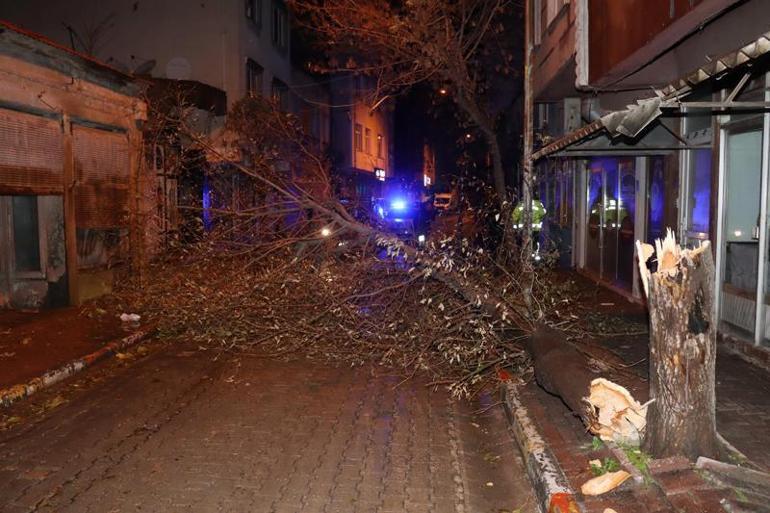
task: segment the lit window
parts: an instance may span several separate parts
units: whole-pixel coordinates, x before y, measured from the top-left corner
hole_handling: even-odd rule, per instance
[[[380,168],[375,168],[375,175],[377,179],[381,181],[385,181],[386,174],[384,169]]]
[[[262,0],[245,0],[245,12],[246,18],[252,21],[256,25],[260,28],[262,21]]]
[[[424,186],[427,187],[431,186],[432,181],[429,175],[424,175]]]
[[[377,140],[377,157],[379,158],[383,158],[383,152],[384,140],[382,135],[378,133]]]
[[[372,134],[371,129],[367,128],[365,130],[365,151],[367,154],[371,154],[371,136]]]
[[[248,95],[253,97],[254,96],[262,94],[263,68],[252,59],[247,59],[246,66],[246,90]]]
[[[285,51],[288,47],[288,35],[289,31],[288,22],[288,12],[283,0],[273,0],[272,9],[272,29],[271,33],[272,43],[274,47],[281,51]]]
[[[363,148],[362,125],[357,123],[355,125],[354,138],[354,142],[355,150],[361,152]]]

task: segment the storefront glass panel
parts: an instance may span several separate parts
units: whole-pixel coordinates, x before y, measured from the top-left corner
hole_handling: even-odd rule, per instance
[[[688,195],[688,218],[687,229],[689,237],[698,238],[707,238],[709,233],[711,190],[711,163],[712,153],[711,149],[701,149],[691,151],[688,156],[690,160],[688,168],[689,177],[688,182],[689,186]]]
[[[588,231],[586,249],[586,267],[600,278],[614,284],[630,290],[633,283],[633,248],[635,204],[635,164],[633,159],[602,158],[592,160],[589,165],[587,200],[588,208]]]
[[[761,171],[762,153],[762,130],[752,130],[734,133],[728,132],[725,146],[726,152],[724,175],[725,193],[723,249],[724,261],[722,290],[723,294],[721,312],[722,320],[733,328],[747,334],[753,334],[755,329],[757,281],[759,262],[759,227],[762,175]]]
[[[602,207],[603,199],[603,171],[601,167],[593,164],[589,166],[587,199],[588,211],[588,227],[586,241],[586,268],[599,276],[601,275],[601,226],[603,223],[603,211]]]
[[[634,222],[636,210],[636,182],[634,161],[624,160],[619,163],[619,191],[618,214],[619,219],[618,228],[618,281],[625,288],[629,289],[633,286],[634,266],[634,248],[635,242],[634,238],[635,230]]]
[[[650,170],[648,178],[648,192],[647,196],[648,200],[647,210],[648,214],[647,223],[647,242],[653,244],[656,239],[664,238],[665,232],[664,220],[665,214],[665,192],[664,161],[662,157],[650,157]]]

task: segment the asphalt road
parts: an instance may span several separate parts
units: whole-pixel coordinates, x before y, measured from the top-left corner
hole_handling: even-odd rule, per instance
[[[225,356],[168,345],[144,355],[110,362],[3,412],[0,420],[15,425],[0,432],[0,512],[220,512],[461,512],[468,513],[533,512],[537,509],[523,466],[508,433],[504,415],[496,397],[484,396],[471,403],[452,401],[444,390],[431,391],[420,378],[405,382],[380,368],[333,368],[306,361],[285,362],[250,356]]]

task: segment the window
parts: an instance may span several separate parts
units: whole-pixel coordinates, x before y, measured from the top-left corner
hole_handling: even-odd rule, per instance
[[[367,154],[371,154],[371,136],[372,134],[371,129],[367,128],[365,130],[365,151]]]
[[[379,158],[383,158],[383,150],[384,140],[382,135],[378,133],[377,140],[377,157]]]
[[[532,33],[534,45],[539,45],[542,41],[543,34],[548,28],[561,11],[563,7],[569,4],[569,0],[533,0],[533,21]]]
[[[257,27],[261,27],[262,21],[262,0],[245,0],[245,12],[246,18],[253,22]]]
[[[271,98],[281,110],[288,111],[289,104],[288,89],[286,84],[281,81],[277,79],[273,79],[272,85],[272,89]]]
[[[247,95],[252,96],[262,95],[263,90],[262,82],[263,78],[263,68],[252,59],[247,59],[246,66],[246,87]]]
[[[384,169],[380,168],[375,168],[375,177],[380,181],[385,181],[386,175],[386,173]]]
[[[362,127],[361,124],[356,123],[354,130],[354,143],[355,151],[363,151]]]
[[[288,23],[288,12],[283,0],[274,0],[272,6],[272,27],[271,36],[273,46],[282,52],[287,50],[288,46],[288,34],[289,30]]]
[[[550,26],[550,25],[560,12],[565,5],[569,4],[569,0],[546,0],[546,27]]]
[[[41,270],[40,242],[38,220],[38,196],[12,196],[12,207],[14,254],[14,271],[19,272],[37,272]]]

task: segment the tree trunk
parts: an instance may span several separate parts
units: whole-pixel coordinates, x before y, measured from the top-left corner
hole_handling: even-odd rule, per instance
[[[461,92],[457,97],[457,103],[479,129],[484,137],[492,158],[493,176],[495,191],[501,204],[507,199],[507,192],[504,168],[502,158],[502,154],[495,130],[494,123],[472,98]]]
[[[588,358],[574,347],[565,342],[566,334],[540,324],[526,343],[526,348],[532,359],[536,379],[538,384],[548,392],[561,398],[571,411],[579,415],[586,425],[590,426],[593,420],[586,415],[587,411],[585,399],[588,395],[591,383],[598,376],[590,370]]]
[[[640,272],[648,300],[650,320],[650,396],[654,401],[648,409],[644,448],[656,458],[683,455],[693,460],[699,456],[716,457],[720,452],[715,423],[715,370],[717,322],[713,295],[714,267],[709,242],[694,250],[680,249],[670,230],[665,240],[656,242],[658,269],[652,274],[645,264],[654,252],[652,246],[637,242]]]
[[[527,305],[531,308],[531,293],[534,277],[531,266],[531,256],[533,252],[532,229],[532,191],[534,184],[534,173],[532,157],[534,141],[534,102],[532,76],[533,30],[534,19],[532,2],[527,0],[525,7],[524,75],[523,80],[524,94],[523,117],[522,183],[521,200],[524,206],[522,221],[523,221],[522,244],[522,261],[524,265],[523,273],[527,280],[524,286],[524,294]]]

